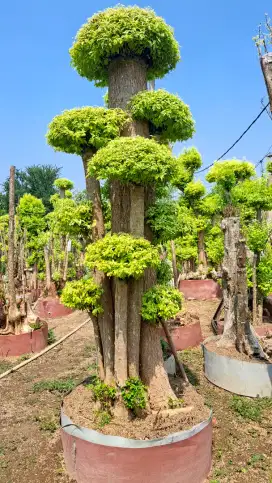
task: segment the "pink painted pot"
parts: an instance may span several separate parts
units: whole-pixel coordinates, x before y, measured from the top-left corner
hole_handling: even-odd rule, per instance
[[[51,319],[57,318],[69,315],[73,312],[73,310],[63,305],[58,298],[47,298],[43,299],[39,299],[35,308],[35,312],[40,318]]]
[[[0,357],[19,356],[26,354],[37,353],[43,350],[47,346],[48,334],[48,327],[47,323],[43,322],[43,328],[32,331],[33,332],[17,335],[0,335]]]
[[[222,296],[222,292],[221,288],[218,283],[211,279],[207,279],[205,280],[181,280],[179,284],[179,289],[184,295],[186,299],[209,300],[219,298]]]
[[[177,327],[171,329],[171,334],[175,347],[177,351],[181,351],[189,348],[198,346],[203,340],[200,322],[197,322],[183,326]],[[162,339],[166,340],[165,333],[164,335],[164,330],[161,328],[159,328]]]
[[[166,483],[204,483],[211,467],[212,427],[212,417],[187,431],[177,433],[155,440],[135,440],[114,436],[105,435],[95,431],[73,425],[72,421],[62,413],[61,418],[62,429],[61,434],[66,467],[70,477],[80,483]]]

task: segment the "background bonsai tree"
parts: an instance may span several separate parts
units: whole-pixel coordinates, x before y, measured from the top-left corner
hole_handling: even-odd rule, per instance
[[[267,14],[265,20],[264,30],[262,32],[262,25],[259,26],[259,31],[257,36],[253,38],[257,47],[260,60],[261,67],[263,74],[266,86],[270,104],[270,109],[272,112],[272,52],[268,50],[272,42],[272,30],[271,21]]]
[[[155,325],[141,321],[142,295],[156,283],[156,268],[160,262],[157,248],[152,246],[153,234],[145,219],[145,214],[155,200],[157,190],[178,176],[178,162],[172,155],[168,143],[177,140],[185,140],[193,134],[194,126],[189,109],[181,100],[162,91],[157,94],[147,90],[147,81],[163,76],[174,68],[179,59],[179,49],[171,28],[151,10],[137,7],[117,7],[95,14],[80,30],[70,51],[73,65],[80,75],[100,86],[108,86],[108,110],[103,109],[104,118],[108,119],[113,139],[95,146],[91,128],[86,138],[84,130],[84,142],[79,153],[88,148],[89,139],[97,152],[88,157],[88,178],[94,180],[106,180],[109,186],[111,207],[111,233],[104,237],[104,229],[87,249],[86,264],[93,272],[95,283],[102,287],[101,304],[103,310],[103,320],[98,314],[98,322],[105,379],[104,383],[116,384],[116,407],[132,383],[139,381],[147,387],[149,407],[153,410],[168,409],[169,398],[177,399],[171,387],[164,367],[159,334]],[[58,149],[57,143],[50,137],[53,131],[51,123],[48,136],[49,143]],[[112,114],[118,118],[118,130],[107,116]],[[165,113],[157,123],[156,118],[158,111]],[[154,139],[150,139],[150,127],[153,131]],[[119,392],[121,383],[127,390]],[[142,98],[134,98],[143,91]],[[105,293],[105,280],[109,289]]]
[[[238,182],[242,182],[251,177],[255,174],[254,166],[249,162],[235,160],[216,162],[209,171],[206,178],[209,182],[216,183],[216,189],[221,195],[226,207],[224,212],[225,216],[222,222],[222,228],[224,232],[224,257],[222,269],[223,294],[224,306],[224,332],[219,345],[235,345],[238,351],[251,354],[255,352],[260,353],[260,349],[255,338],[252,333],[248,309],[248,300],[246,266],[246,248],[245,239],[241,231],[239,214],[234,206],[233,193],[233,189]]]

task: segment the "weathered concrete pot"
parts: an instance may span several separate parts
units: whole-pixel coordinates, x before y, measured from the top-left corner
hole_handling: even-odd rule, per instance
[[[63,305],[58,298],[48,298],[42,299],[42,298],[37,301],[37,303],[35,309],[35,313],[41,318],[52,319],[61,317],[69,315],[73,312],[73,310]]]
[[[61,424],[62,428],[61,435],[64,452],[66,467],[70,477],[80,483],[118,483],[122,482],[137,483],[203,483],[208,475],[211,465],[212,423],[212,416],[207,420],[188,430],[172,434],[166,437],[154,440],[136,440],[113,436],[105,435],[89,429],[73,425],[72,421],[62,412],[61,417]]]
[[[41,328],[28,333],[17,335],[0,335],[0,357],[19,356],[26,354],[37,353],[44,349],[47,345],[48,341],[48,326],[46,322],[43,322],[43,326]]]
[[[217,386],[235,394],[251,397],[272,397],[272,364],[258,363],[243,361],[218,354],[207,349],[206,344],[212,340],[218,340],[219,336],[214,336],[206,339],[202,344],[204,359],[204,372],[208,380]]]
[[[184,295],[186,299],[205,300],[209,300],[219,298],[222,296],[222,292],[221,288],[218,283],[211,279],[204,280],[181,280],[179,284],[179,289]]]
[[[181,351],[189,348],[198,346],[203,340],[200,322],[197,322],[183,326],[177,327],[171,329],[171,334],[175,347],[177,351]],[[164,330],[160,328],[160,334],[163,339],[166,340]]]

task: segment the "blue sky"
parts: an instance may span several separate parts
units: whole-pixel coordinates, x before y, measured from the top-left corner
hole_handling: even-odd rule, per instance
[[[94,12],[116,4],[107,0],[94,1],[80,0],[76,2],[71,0],[15,0],[1,4],[0,31],[1,40],[0,45],[1,69],[0,84],[1,146],[0,183],[7,177],[10,164],[15,164],[18,169],[33,164],[51,163],[63,167],[62,175],[73,180],[77,188],[85,187],[81,159],[75,156],[55,152],[46,144],[45,135],[49,121],[62,110],[84,105],[103,105],[103,91],[81,77],[70,67],[69,48],[78,29]],[[263,20],[265,11],[272,15],[271,1],[267,0],[202,0],[186,1],[170,0],[164,1],[138,0],[138,6],[150,6],[170,24],[175,28],[175,35],[181,46],[182,60],[175,71],[157,83],[157,87],[163,87],[174,93],[178,93],[184,101],[190,105],[196,124],[197,134],[187,145],[195,145],[202,153],[204,166],[209,164],[224,152],[248,125],[261,109],[261,98],[267,95],[252,37],[255,33],[259,22]],[[244,157],[256,163],[263,156],[272,143],[272,123],[266,112],[248,134],[228,156]],[[183,149],[184,144],[175,146],[175,153]],[[128,5],[136,3],[123,0],[123,4]]]

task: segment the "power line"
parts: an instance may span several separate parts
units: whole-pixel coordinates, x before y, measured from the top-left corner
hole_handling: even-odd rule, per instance
[[[208,166],[196,172],[196,174],[199,174],[205,171],[214,165],[214,163],[220,160],[233,149],[233,147],[237,145],[238,143],[245,135],[257,121],[266,110],[269,105],[269,102],[268,102],[261,111],[258,115],[252,122],[248,127],[234,143],[215,161]]]

